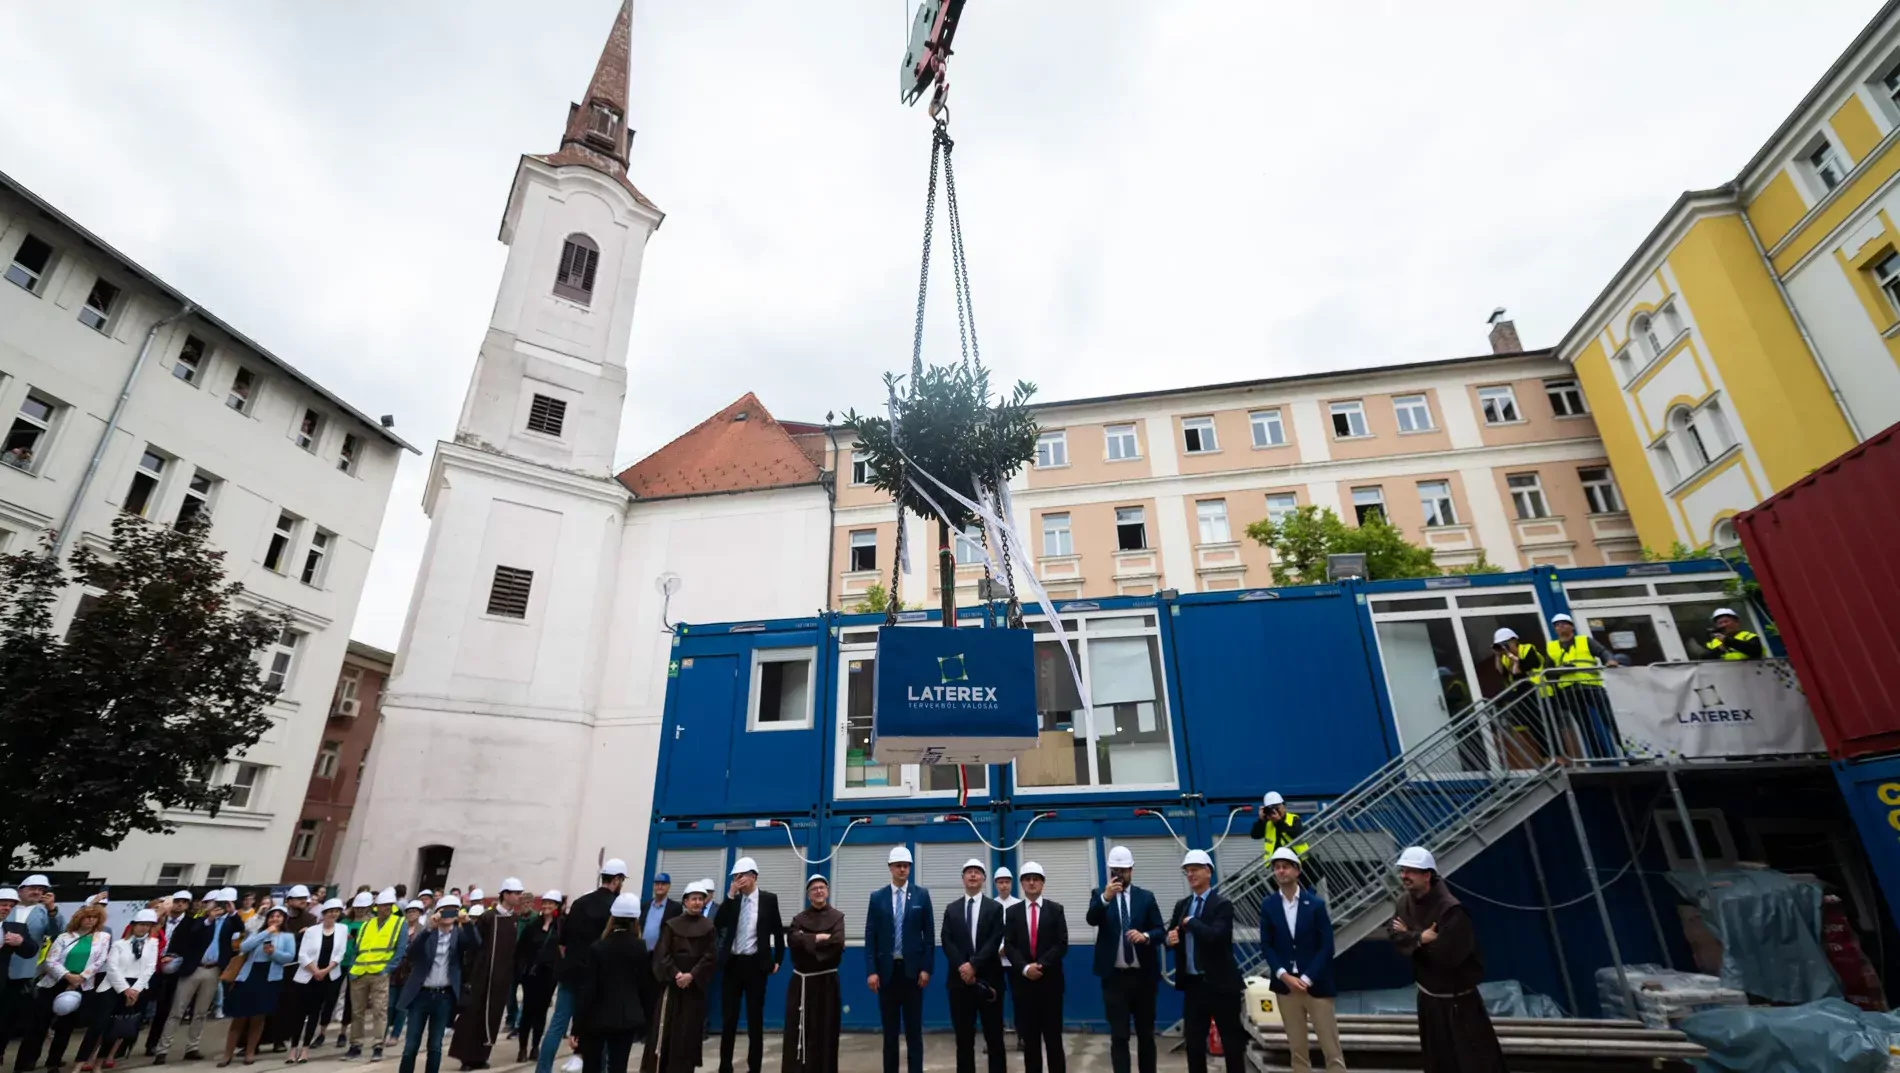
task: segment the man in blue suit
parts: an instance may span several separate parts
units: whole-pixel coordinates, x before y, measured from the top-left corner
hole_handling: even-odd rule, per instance
[[[1305,1040],[1310,1019],[1329,1073],[1344,1073],[1345,1067],[1335,1013],[1335,988],[1332,969],[1335,946],[1334,929],[1324,902],[1310,890],[1302,887],[1300,857],[1291,847],[1281,847],[1269,858],[1278,891],[1266,896],[1260,910],[1261,947],[1269,966],[1272,990],[1280,996],[1281,1012],[1289,1041],[1292,1073],[1310,1073],[1310,1052]]]
[[[443,1034],[455,1012],[462,984],[462,965],[465,955],[480,948],[481,942],[477,929],[460,921],[460,899],[451,894],[437,904],[434,925],[411,943],[403,957],[409,971],[397,1005],[409,1014],[406,1038],[399,1073],[413,1073],[426,1028],[428,1035],[427,1073],[440,1073]]]
[[[1156,899],[1150,891],[1133,885],[1133,855],[1125,846],[1115,846],[1108,853],[1109,884],[1093,892],[1084,919],[1097,930],[1093,969],[1101,981],[1104,1005],[1111,1032],[1111,1057],[1113,1073],[1130,1073],[1129,1026],[1132,1019],[1140,1073],[1156,1073],[1157,1055],[1154,1034],[1159,977],[1158,946],[1165,942],[1165,930]]]
[[[928,891],[909,882],[913,857],[905,846],[893,847],[887,861],[893,883],[872,893],[866,920],[864,958],[872,970],[866,981],[870,990],[877,994],[884,1032],[884,1072],[898,1073],[899,1033],[901,1022],[910,1073],[923,1073],[922,991],[929,981],[935,958],[935,921]]]

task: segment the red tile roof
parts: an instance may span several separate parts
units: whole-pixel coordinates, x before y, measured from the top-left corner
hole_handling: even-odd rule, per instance
[[[769,413],[753,393],[748,393],[618,475],[618,480],[638,497],[649,498],[725,493],[813,484],[820,480],[821,466],[798,441],[814,438],[803,431],[797,439]]]

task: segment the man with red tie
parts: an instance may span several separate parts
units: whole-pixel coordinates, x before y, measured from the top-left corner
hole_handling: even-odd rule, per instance
[[[1064,979],[1062,963],[1069,944],[1065,912],[1060,904],[1042,897],[1045,878],[1041,866],[1033,861],[1024,864],[1017,874],[1023,890],[1023,900],[1006,910],[1005,947],[1013,967],[1016,1024],[1023,1046],[1025,1073],[1044,1073],[1046,1053],[1047,1073],[1067,1073],[1062,1041]]]

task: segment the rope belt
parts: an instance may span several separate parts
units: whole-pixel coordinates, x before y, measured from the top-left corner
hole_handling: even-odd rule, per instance
[[[1441,999],[1453,999],[1471,996],[1478,993],[1475,988],[1449,994],[1441,994],[1431,991],[1420,985],[1415,985],[1419,992],[1430,997]]]
[[[803,981],[809,978],[837,974],[838,968],[834,968],[809,972],[794,971],[794,976],[800,981],[799,1000],[798,1059],[802,1067],[806,1054],[806,1013],[808,1006],[806,999],[806,986]]]

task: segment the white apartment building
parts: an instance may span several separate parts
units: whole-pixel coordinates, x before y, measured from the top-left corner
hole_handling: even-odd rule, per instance
[[[10,178],[0,173],[0,417],[7,431],[0,453],[0,553],[33,547],[48,529],[67,534],[63,552],[82,541],[103,548],[115,516],[127,511],[164,525],[198,511],[211,515],[211,542],[226,552],[225,567],[258,608],[291,619],[280,641],[260,656],[260,673],[284,685],[265,738],[215,776],[238,789],[220,814],[178,813],[176,834],[134,835],[118,847],[51,864],[124,884],[200,885],[275,880],[297,818],[402,450],[413,450],[391,428],[353,408],[302,372],[191,301]],[[55,629],[66,630],[86,595],[71,588],[56,611]]]

